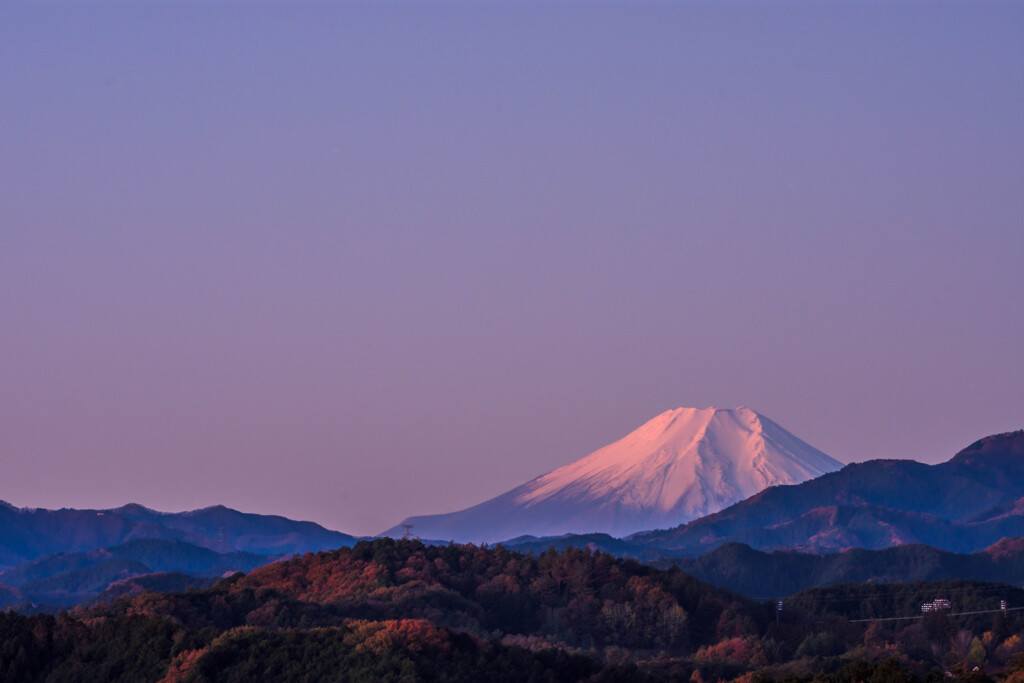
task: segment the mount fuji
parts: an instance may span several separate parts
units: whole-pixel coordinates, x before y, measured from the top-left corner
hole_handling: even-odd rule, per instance
[[[842,464],[798,438],[768,418],[742,406],[735,409],[678,408],[660,414],[621,439],[581,459],[532,480],[490,500],[454,513],[411,517],[381,535],[401,536],[404,525],[412,525],[416,537],[467,542],[496,542],[526,535],[541,536],[601,532],[620,537],[638,531],[675,526],[717,511],[772,486],[796,484],[842,468]]]

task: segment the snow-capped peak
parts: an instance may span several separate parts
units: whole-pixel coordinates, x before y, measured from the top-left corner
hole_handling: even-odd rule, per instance
[[[585,457],[528,482],[496,498],[463,511],[408,519],[420,537],[492,542],[528,534],[539,536],[572,533],[604,532],[619,536],[642,530],[671,527],[717,511],[773,485],[795,484],[841,468],[842,464],[795,437],[773,421],[746,407],[731,409],[676,408],[660,414],[617,441]]]
[[[797,439],[770,420],[745,407],[732,409],[679,408],[660,414],[623,438],[579,460],[525,484],[515,501],[528,506],[549,498],[598,499],[614,497],[621,506],[653,512],[678,513],[678,523],[710,513],[773,485],[798,483],[841,467],[840,463]]]

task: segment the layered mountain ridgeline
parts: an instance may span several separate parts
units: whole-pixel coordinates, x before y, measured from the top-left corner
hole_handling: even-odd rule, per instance
[[[775,422],[747,408],[721,409],[678,408],[657,416],[623,438],[576,461],[471,508],[447,514],[414,517],[404,520],[420,538],[477,542],[496,542],[524,535],[545,536],[572,533],[607,533],[615,536],[685,522],[713,512],[771,486],[796,483],[839,469],[842,464],[789,433]],[[381,535],[402,536],[405,527],[397,525]]]
[[[179,540],[220,552],[239,551],[267,555],[279,555],[324,550],[352,544],[355,539],[349,535],[330,530],[311,522],[295,521],[278,516],[243,513],[220,505],[182,513],[159,512],[134,504],[107,510],[94,510],[19,508],[0,502],[0,569],[9,568],[54,553],[88,551],[115,546],[136,539]]]
[[[551,549],[560,551],[570,548],[581,548],[608,553],[617,556],[647,562],[657,562],[666,558],[656,550],[639,546],[603,533],[591,534],[568,534],[561,536],[549,537],[522,536],[500,543],[503,547],[522,553],[538,554]]]
[[[92,599],[109,590],[113,584],[144,575],[174,573],[195,578],[219,577],[227,573],[251,570],[281,557],[238,552],[224,554],[183,542],[152,539],[138,539],[117,546],[85,552],[59,553],[43,557],[0,572],[0,586],[6,587],[6,595],[0,588],[0,608],[11,607],[34,610],[66,607]],[[158,580],[155,576],[144,583],[150,588],[164,586],[172,590],[183,590],[186,585],[170,576]],[[205,581],[190,581],[187,585],[207,585]]]
[[[387,539],[274,564],[220,581],[210,588],[182,593],[146,593],[56,617],[0,614],[0,678],[12,681],[298,681],[302,680],[591,681],[809,680],[815,675],[830,675],[834,681],[912,681],[939,667],[1000,669],[1024,646],[1024,628],[1014,612],[994,614],[987,623],[957,622],[958,617],[942,615],[950,629],[916,621],[855,624],[833,611],[817,609],[808,595],[787,599],[785,611],[716,589],[673,568],[662,571],[630,561],[576,549],[529,556],[498,547],[436,546]],[[926,597],[946,587],[925,586],[907,604]],[[960,595],[967,595],[970,583],[961,585]]]
[[[626,538],[629,543],[676,557],[694,557],[731,542],[742,543],[758,549],[791,549],[819,553],[857,547],[875,549],[916,542],[955,552],[976,552],[1006,537],[1024,537],[1024,430],[988,437],[969,446],[947,462],[932,466],[905,460],[878,460],[848,465],[841,470],[798,485],[772,487],[722,511],[672,529],[638,533]]]
[[[281,557],[241,552],[221,553],[180,541],[168,541],[153,539],[137,539],[117,546],[85,552],[60,553],[44,557],[0,573],[0,583],[15,586],[20,586],[32,581],[48,578],[70,571],[100,564],[110,560],[129,560],[147,565],[151,571],[160,572],[175,571],[200,576],[218,576],[226,572],[248,571]]]
[[[762,552],[741,544],[730,543],[697,558],[656,561],[655,566],[665,567],[674,565],[698,578],[746,595],[765,599],[790,595],[806,589],[849,582],[873,584],[905,583],[962,579],[1024,586],[1024,539],[1005,539],[981,552],[972,554],[957,554],[922,545],[905,545],[879,550],[850,549],[839,553],[819,555],[784,551]]]
[[[85,604],[92,605],[108,602],[128,596],[133,596],[148,592],[164,593],[169,592],[182,592],[190,589],[205,588],[212,586],[218,581],[219,577],[207,577],[195,576],[178,572],[160,572],[129,577],[109,584],[104,590]]]

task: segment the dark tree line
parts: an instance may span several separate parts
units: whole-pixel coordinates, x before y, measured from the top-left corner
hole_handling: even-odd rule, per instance
[[[312,554],[225,579],[209,588],[175,593],[150,592],[55,616],[0,613],[0,680],[7,681],[441,681],[646,681],[830,681],[989,680],[987,672],[1013,671],[1024,646],[1024,630],[1012,612],[959,617],[940,612],[904,622],[855,623],[849,619],[896,609],[915,609],[945,590],[962,610],[988,605],[999,586],[966,582],[886,586],[844,585],[804,592],[785,600],[785,611],[704,584],[675,568],[663,570],[580,548],[529,556],[500,547],[428,546],[418,542],[382,539],[327,553]]]

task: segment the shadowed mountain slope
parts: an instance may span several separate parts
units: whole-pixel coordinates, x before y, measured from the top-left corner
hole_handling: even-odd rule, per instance
[[[975,552],[1005,537],[1024,536],[1024,430],[985,438],[976,442],[945,463],[932,466],[904,460],[880,460],[848,465],[843,469],[797,485],[772,487],[717,513],[671,529],[637,533],[625,539],[632,544],[675,556],[697,556],[733,541],[761,549],[799,549],[816,552],[828,552],[852,547],[881,548],[907,543],[922,543],[957,552]]]
[[[177,540],[220,552],[240,551],[261,554],[288,554],[329,549],[353,544],[352,536],[327,529],[312,522],[300,522],[277,516],[244,513],[221,506],[180,513],[159,512],[134,504],[111,510],[94,510],[19,508],[0,502],[0,570],[55,553],[87,551],[116,546],[137,539]]]
[[[152,539],[137,539],[115,547],[83,552],[59,553],[36,559],[0,573],[0,608],[34,603],[52,608],[77,604],[91,599],[113,587],[117,582],[140,579],[120,592],[130,592],[140,586],[180,590],[179,585],[207,585],[203,578],[218,578],[225,574],[250,571],[281,557],[238,552],[222,554],[183,542]],[[187,575],[196,580],[189,582],[176,581],[173,577]],[[143,576],[164,576],[168,579],[142,579]]]
[[[281,557],[238,552],[223,554],[184,542],[153,539],[137,539],[118,546],[85,552],[59,553],[39,558],[0,573],[0,584],[18,587],[30,582],[45,579],[113,560],[125,560],[139,563],[146,566],[148,572],[179,572],[199,576],[220,575],[227,571],[249,571]]]
[[[850,549],[839,553],[820,555],[782,551],[762,552],[741,544],[730,543],[700,557],[657,562],[657,566],[675,566],[700,579],[757,598],[781,597],[811,588],[843,583],[867,583],[880,584],[954,580],[958,579],[1019,585],[1024,584],[1024,539],[1005,539],[979,553],[957,554],[922,545],[905,545],[879,550]]]

